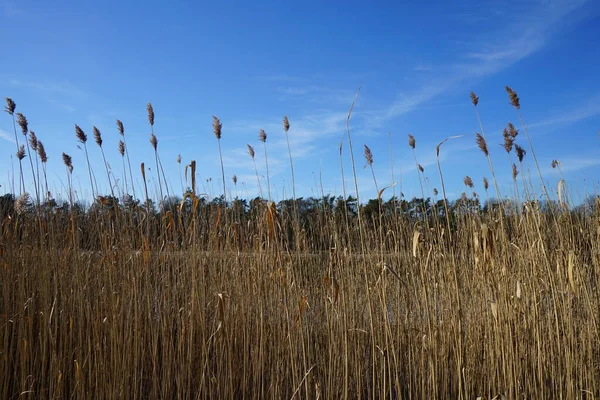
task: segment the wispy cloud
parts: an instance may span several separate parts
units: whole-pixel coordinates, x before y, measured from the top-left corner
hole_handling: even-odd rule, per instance
[[[58,81],[37,81],[31,80],[9,79],[8,84],[12,86],[28,88],[45,92],[49,92],[72,96],[81,97],[85,96],[85,92],[80,89],[71,83],[67,81],[62,82]]]
[[[588,0],[571,1],[567,0],[548,1],[540,2],[525,15],[515,18],[512,24],[497,32],[478,38],[475,42],[464,44],[465,49],[462,57],[458,60],[449,64],[436,67],[437,76],[427,84],[419,89],[410,93],[401,93],[396,100],[386,108],[372,113],[379,122],[395,118],[410,112],[444,92],[449,90],[468,79],[477,79],[497,73],[528,57],[546,46],[552,37],[564,24],[567,16],[584,5]]]
[[[597,157],[583,156],[567,156],[557,159],[560,163],[560,170],[564,173],[570,173],[579,171],[583,170],[600,165],[600,161]],[[550,162],[546,162],[541,169],[542,175],[550,174],[559,175],[559,169],[554,169],[550,166]]]
[[[323,111],[294,117],[290,115],[291,128],[289,132],[289,141],[294,162],[312,156],[319,151],[318,142],[322,143],[325,139],[333,137],[341,137],[344,129],[347,112],[337,111]],[[270,118],[263,121],[242,121],[232,122],[227,129],[235,134],[245,133],[244,134],[252,133],[256,134],[247,141],[255,147],[257,159],[262,156],[262,143],[257,143],[259,129],[264,129],[267,134],[267,141],[270,173],[274,176],[282,172],[287,166],[288,149],[281,122],[274,123],[279,119]],[[226,165],[247,167],[254,168],[251,159],[247,153],[247,147],[229,150],[233,156],[224,159]],[[262,162],[257,161],[257,165],[260,171]]]
[[[433,67],[431,65],[425,64],[417,64],[417,65],[413,67],[413,71],[418,72],[429,72],[433,71]]]
[[[296,98],[303,102],[310,102],[320,104],[342,104],[347,105],[351,101],[354,94],[352,91],[344,89],[340,90],[331,88],[326,86],[311,85],[295,86],[287,85],[289,86],[280,86],[276,89],[280,96],[279,100],[284,101]]]
[[[10,142],[14,144],[15,143],[14,136],[13,134],[9,134],[9,133],[3,130],[0,130],[0,139]]]
[[[600,95],[596,95],[573,108],[561,114],[555,112],[551,118],[529,124],[528,125],[529,128],[535,128],[551,126],[561,127],[562,126],[576,123],[592,117],[600,115]]]

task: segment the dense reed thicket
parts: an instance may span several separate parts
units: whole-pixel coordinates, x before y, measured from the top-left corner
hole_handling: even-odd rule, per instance
[[[194,160],[189,165],[189,189],[179,198],[171,195],[158,150],[158,140],[152,131],[151,142],[161,196],[156,202],[149,199],[145,165],[140,166],[144,192],[140,201],[134,191],[135,179],[128,158],[123,124],[117,120],[124,181],[117,188],[105,159],[101,132],[94,128],[94,138],[102,153],[111,194],[98,194],[88,157],[91,190],[97,199],[90,207],[82,207],[71,190],[72,158],[63,152],[69,191],[63,204],[48,197],[45,150],[10,98],[5,109],[14,119],[19,168],[19,195],[0,198],[0,398],[315,398],[464,398],[595,398],[600,396],[600,290],[600,202],[593,200],[580,207],[572,207],[563,179],[559,184],[557,201],[536,202],[531,177],[519,176],[526,150],[515,142],[519,132],[511,123],[504,132],[504,146],[510,162],[493,164],[483,129],[474,138],[489,164],[495,198],[503,198],[493,169],[511,168],[514,184],[512,200],[489,201],[482,207],[477,193],[452,201],[446,199],[442,166],[437,162],[442,194],[434,189],[435,200],[424,198],[407,201],[401,197],[384,200],[385,190],[372,174],[380,196],[366,202],[349,195],[311,199],[295,198],[274,204],[268,179],[265,191],[255,170],[263,199],[228,199],[223,168],[223,195],[211,201],[198,195]],[[26,154],[34,177],[35,197],[25,194]],[[517,94],[506,89],[526,134]],[[76,137],[88,153],[86,133],[76,125]],[[222,123],[214,116],[213,128],[220,147]],[[368,166],[373,164],[373,153],[367,145],[363,149]],[[421,183],[425,174],[415,155],[414,160]],[[473,179],[464,177],[465,191],[473,191]],[[285,135],[294,133],[286,116],[283,128]],[[147,105],[149,124],[154,125],[154,109]],[[260,132],[267,162],[267,135]],[[354,165],[349,128],[345,136]],[[409,135],[408,146],[416,148],[416,138]],[[255,159],[255,149],[248,144],[249,155]],[[449,138],[437,145],[438,155]],[[486,197],[491,182],[484,178]],[[475,108],[480,99],[471,93]],[[535,155],[527,134],[529,153]],[[25,135],[19,140],[17,124]]]

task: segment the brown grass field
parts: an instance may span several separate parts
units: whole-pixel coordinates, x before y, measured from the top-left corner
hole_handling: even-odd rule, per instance
[[[4,196],[0,208],[0,399],[32,398],[273,399],[432,399],[594,399],[600,397],[600,201],[575,208],[561,179],[557,201],[542,206],[532,202],[518,205],[550,190],[539,177],[519,174],[526,153],[540,172],[515,91],[507,89],[521,127],[508,126],[503,138],[510,163],[493,165],[483,130],[474,139],[490,167],[490,181],[484,180],[485,194],[498,195],[494,169],[513,169],[513,200],[480,207],[478,195],[446,200],[442,164],[432,175],[442,184],[438,201],[383,200],[393,189],[380,187],[380,196],[357,207],[346,193],[335,201],[326,196],[311,206],[295,197],[277,204],[267,201],[271,188],[263,184],[264,200],[243,201],[229,198],[223,169],[223,197],[210,202],[199,195],[195,179],[196,162],[185,167],[190,189],[175,201],[150,202],[144,165],[135,180],[128,159],[123,125],[118,121],[123,171],[131,184],[140,178],[146,188],[139,203],[126,196],[133,191],[124,184],[105,196],[95,192],[91,164],[87,164],[95,203],[83,209],[71,190],[72,159],[63,153],[69,187],[64,206],[47,197],[46,156],[42,143],[28,131],[27,121],[7,99],[6,112],[15,119],[19,173],[16,186],[24,193],[24,175],[33,177],[36,191],[30,195]],[[152,132],[153,160],[161,199],[174,198],[162,167],[156,136]],[[340,157],[353,157],[351,131],[347,129]],[[79,126],[75,132],[86,153],[93,150]],[[220,150],[221,124],[215,116],[213,126]],[[94,140],[105,155],[101,133],[94,129]],[[365,146],[366,163],[372,165],[373,153]],[[464,179],[467,192],[475,185],[469,176]],[[154,110],[148,105],[149,124],[154,125]],[[114,179],[106,162],[106,180]],[[408,145],[415,149],[416,139],[410,135]],[[290,123],[286,118],[282,128],[287,135]],[[261,135],[266,157],[268,140]],[[480,99],[471,94],[475,110]],[[339,171],[355,177],[354,171]]]

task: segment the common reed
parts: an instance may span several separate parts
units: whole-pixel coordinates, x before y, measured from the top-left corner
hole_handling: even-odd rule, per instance
[[[87,144],[87,136],[81,127],[75,124],[75,130],[76,136],[78,140],[83,146],[87,164],[91,190],[93,198],[97,198],[96,197],[97,190],[95,188],[92,169],[90,162],[86,142]],[[63,157],[64,160],[64,154]]]
[[[257,184],[259,189],[259,191],[261,198],[263,197],[262,186],[260,182],[260,178],[258,172],[255,159],[255,152],[253,147],[249,144],[247,144],[247,146],[248,152],[253,162],[254,167],[257,180]],[[261,129],[261,133],[264,133],[263,129],[262,131]],[[265,135],[265,141],[266,139],[266,133]],[[269,199],[270,201],[270,196]]]
[[[322,192],[317,198],[297,198],[298,217],[284,211],[291,200],[273,201],[234,199],[228,203],[196,193],[196,161],[190,161],[192,189],[156,208],[147,187],[146,164],[128,182],[143,179],[145,199],[125,197],[114,207],[107,207],[107,198],[85,207],[73,189],[73,160],[66,152],[61,156],[67,172],[68,205],[60,201],[60,193],[38,206],[27,194],[0,198],[0,398],[275,398],[487,398],[591,398],[600,395],[599,343],[600,275],[600,200],[591,196],[584,208],[571,204],[566,179],[557,160],[550,165],[561,171],[560,202],[519,203],[505,208],[498,198],[481,205],[475,191],[476,171],[462,171],[465,193],[458,199],[447,198],[442,165],[443,144],[454,136],[438,143],[436,150],[443,199],[386,199],[384,187],[371,195],[334,197]],[[346,121],[348,152],[339,154],[353,162],[354,194],[359,195],[359,174],[354,163],[350,128],[353,102]],[[513,148],[520,176],[526,175],[525,150],[515,142]],[[243,185],[242,171],[224,183],[224,191]],[[44,171],[48,157],[40,140],[36,149]],[[368,167],[378,160],[364,147]],[[123,162],[127,153],[124,141],[118,149]],[[148,147],[139,157],[155,157]],[[487,192],[490,182],[483,177],[483,187]]]

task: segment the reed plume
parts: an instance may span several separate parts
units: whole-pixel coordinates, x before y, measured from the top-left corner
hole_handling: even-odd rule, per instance
[[[18,153],[20,145],[17,133],[16,124],[15,113],[16,105],[14,101],[10,98],[6,96],[6,105],[4,111],[8,113],[12,118],[16,149]],[[25,193],[25,187],[23,173],[22,162],[19,158],[20,182],[20,194]]]
[[[96,144],[100,147],[101,152],[107,175],[109,185],[112,197],[114,198],[114,192],[112,183],[110,175],[109,166],[106,160],[105,154],[102,146],[103,142],[102,138],[101,133],[97,127],[93,125],[93,133],[95,140]]]
[[[248,153],[252,159],[256,174],[259,191],[261,197],[262,199],[263,195],[260,181],[255,159],[255,152],[253,147],[249,144],[247,144],[248,152]],[[265,136],[265,141],[266,139],[266,134]],[[260,130],[263,132],[265,131]]]
[[[25,143],[27,147],[27,153],[31,155],[31,150],[30,141],[28,141],[27,137],[29,133],[29,127],[27,118],[21,113],[16,113],[17,117],[17,124],[20,126],[22,133],[25,137]],[[33,182],[36,194],[36,198],[38,205],[40,200],[39,194],[39,190],[35,170],[33,164],[33,157],[29,157],[29,159],[31,170]],[[37,138],[35,138],[33,142],[37,142]]]
[[[17,152],[16,153],[16,157],[20,160],[24,159],[26,156],[26,154],[25,149],[23,144],[21,144]]]
[[[510,134],[507,128],[504,128],[503,133],[504,142],[503,146],[506,152],[509,153],[511,152],[514,144],[514,139]]]
[[[34,175],[34,181],[36,185],[36,195],[39,205],[40,199],[39,192],[41,189],[41,183],[39,171],[39,159],[38,148],[39,142],[37,137],[34,131],[29,131],[29,142],[31,150],[35,154],[36,172]]]
[[[86,143],[88,138],[82,128],[75,124],[75,130],[76,136],[79,142],[83,145],[87,163],[90,182],[92,193],[92,197],[96,199],[96,192],[92,175],[92,168],[90,163],[89,156]]]
[[[49,196],[48,186],[47,179],[47,174],[46,165],[48,158],[43,142],[38,140],[37,146],[37,150],[39,157],[40,160],[42,164],[42,169],[44,176],[45,191],[45,195],[44,199],[47,200]]]
[[[218,142],[218,146],[220,161],[222,176],[223,192],[224,203],[226,207],[227,202],[226,189],[226,184],[224,170],[224,166],[223,162],[221,146],[220,142],[222,134],[222,124],[217,116],[213,116],[213,122],[212,124],[213,128],[213,132]]]
[[[14,115],[15,109],[16,109],[16,105],[14,101],[11,98],[7,97],[5,98],[6,102],[6,105],[4,110],[10,115]]]
[[[506,85],[505,89],[509,97],[510,102],[513,107],[518,110],[520,109],[520,100],[517,94],[513,89]]]
[[[161,199],[160,203],[162,208],[164,204],[164,195],[162,187],[162,180],[164,180],[165,187],[167,192],[167,196],[169,196],[168,182],[167,182],[163,167],[157,150],[158,140],[155,135],[153,129],[155,121],[155,115],[152,104],[147,102],[147,114],[149,123],[151,127],[151,131],[150,142],[154,150],[156,167],[159,186],[159,190]],[[163,178],[161,181],[161,174],[162,173]]]
[[[68,178],[68,182],[69,200],[71,208],[73,207],[73,201],[72,180],[72,174],[73,170],[72,157],[66,153],[63,152],[62,155],[63,162],[66,167],[68,173],[67,178]]]
[[[16,214],[20,215],[26,212],[29,207],[31,206],[30,197],[28,193],[24,193],[21,195],[15,200],[14,205],[14,209],[16,213]]]
[[[529,145],[529,148],[538,172],[539,178],[543,188],[545,194],[547,198],[549,198],[549,194],[541,172],[541,171],[535,152],[526,127],[520,112],[520,100],[517,94],[513,89],[507,86],[505,88],[509,98],[511,104],[515,109],[525,133],[526,138]]]
[[[478,108],[479,98],[471,91],[470,95],[472,103],[474,107],[477,119],[480,127],[481,133],[476,133],[476,142],[478,146],[482,151],[486,157],[492,176],[497,197],[501,199],[501,195],[495,174],[492,160],[488,148],[484,130]]]
[[[377,193],[379,193],[379,191],[373,167],[373,155],[371,150],[365,143],[364,148],[364,156],[367,164],[370,168],[372,173],[373,178]]]
[[[411,134],[408,134],[408,141],[409,147],[411,147],[413,152],[413,156],[417,169],[422,173],[424,172],[424,168],[418,163],[416,155],[416,141],[415,137]],[[418,173],[419,182],[422,195],[422,198],[425,198],[424,192],[421,175]],[[426,210],[425,205],[423,205],[423,209],[424,215],[426,214]]]
[[[483,152],[486,157],[489,156],[489,152],[486,140],[485,139],[480,133],[476,133],[476,143],[482,152]]]
[[[127,159],[128,168],[130,173],[130,179],[132,187],[132,190],[134,198],[136,197],[135,190],[135,186],[133,178],[130,160],[128,152],[128,148],[126,142],[124,126],[123,122],[117,118],[116,123],[118,131],[122,138],[123,146]],[[124,171],[124,175],[126,178],[126,174],[124,166],[123,165]],[[121,149],[121,146],[118,148]],[[123,163],[124,165],[124,161],[123,159]],[[127,181],[126,184],[127,186]]]
[[[521,164],[523,160],[527,152],[526,151],[526,150],[519,145],[517,144],[515,144],[515,151],[518,159]]]
[[[294,170],[290,145],[289,140],[288,132],[290,128],[290,124],[287,116],[284,116],[283,121],[283,126],[285,133],[288,150],[288,152],[290,163],[292,183],[292,189],[294,205],[294,209],[296,214],[296,218],[299,217],[298,213],[297,204],[296,200],[297,200],[295,188],[295,181]]]
[[[21,129],[24,136],[27,136],[28,132],[28,121],[26,117],[21,113],[17,113],[17,122]]]
[[[147,103],[147,114],[149,123],[151,126],[152,127],[154,126],[154,122],[155,116],[153,108],[151,104],[152,103]]]
[[[465,176],[463,180],[463,181],[466,187],[473,188],[474,186],[473,182],[471,177],[467,176]]]
[[[268,157],[266,143],[267,139],[267,135],[264,129],[260,129],[259,134],[259,140],[263,143],[263,147],[265,155],[265,159],[266,175],[267,179],[268,195],[269,201],[271,201],[270,182],[269,170],[268,165]]]

